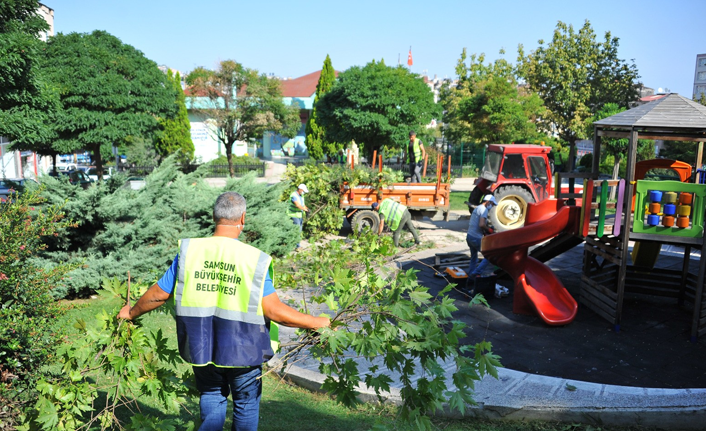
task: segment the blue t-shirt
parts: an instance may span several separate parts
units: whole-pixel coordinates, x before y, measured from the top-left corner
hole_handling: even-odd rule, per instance
[[[483,232],[479,226],[480,218],[486,219],[488,215],[488,209],[485,205],[481,204],[476,207],[471,216],[469,223],[468,229],[467,236],[478,239],[483,237]]]
[[[177,279],[177,270],[179,258],[179,254],[177,254],[169,268],[157,283],[162,290],[169,294],[173,292]],[[263,290],[263,298],[275,292],[272,280],[268,272],[265,279]]]

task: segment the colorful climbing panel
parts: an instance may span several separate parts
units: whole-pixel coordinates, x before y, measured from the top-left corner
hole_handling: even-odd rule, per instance
[[[703,236],[704,210],[706,203],[706,185],[685,183],[674,181],[637,181],[636,188],[636,199],[633,232],[695,238]]]

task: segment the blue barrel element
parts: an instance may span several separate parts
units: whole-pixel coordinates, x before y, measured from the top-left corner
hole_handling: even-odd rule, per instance
[[[662,198],[662,191],[655,190],[651,190],[649,194],[650,198],[650,202],[661,202]]]
[[[656,215],[648,215],[647,220],[647,224],[651,226],[656,226],[659,224],[660,216]]]
[[[663,207],[663,214],[671,216],[675,214],[676,210],[676,205],[674,204],[665,204]]]

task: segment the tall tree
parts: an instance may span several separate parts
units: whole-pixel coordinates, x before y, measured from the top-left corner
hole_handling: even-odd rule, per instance
[[[174,102],[176,106],[177,113],[174,118],[166,118],[160,119],[160,123],[163,129],[155,140],[155,148],[158,154],[163,158],[175,153],[179,152],[178,158],[182,164],[188,163],[193,159],[195,151],[190,132],[190,124],[187,109],[185,103],[185,96],[181,84],[181,77],[178,71],[175,76],[170,69],[167,72],[167,79],[174,91],[176,98]]]
[[[301,126],[298,107],[293,105],[287,106],[283,103],[280,82],[275,79],[269,79],[255,70],[247,68],[233,60],[221,61],[217,70],[212,71],[200,67],[191,72],[187,77],[187,83],[190,87],[190,108],[205,120],[212,122],[217,139],[224,146],[231,177],[235,176],[232,159],[232,147],[235,142],[261,138],[266,131],[274,132],[290,138],[294,137]]]
[[[318,102],[322,96],[330,91],[336,79],[335,71],[328,54],[323,64],[319,80],[317,85],[314,103],[311,115],[307,122],[305,134],[306,134],[306,144],[309,155],[314,159],[319,160],[326,154],[330,157],[334,155],[342,148],[342,144],[340,144],[326,140],[324,129],[318,123],[318,117],[317,106]]]
[[[619,175],[621,161],[626,156],[629,143],[629,139],[623,139],[603,137],[601,143],[606,154],[614,156],[614,163],[612,175],[612,179],[617,179]],[[621,113],[627,109],[623,107],[619,107],[616,103],[607,103],[597,111],[598,112],[587,121],[588,127],[587,134],[593,134],[593,122]],[[650,140],[640,139],[638,142],[636,159],[639,161],[654,158],[654,141]],[[614,186],[611,190],[610,200],[615,198],[616,189]]]
[[[59,90],[61,106],[56,115],[55,125],[58,137],[54,144],[56,149],[62,153],[85,149],[92,152],[99,177],[102,178],[103,164],[103,155],[110,156],[113,145],[125,142],[128,137],[141,137],[151,139],[159,127],[158,118],[170,118],[176,114],[175,91],[157,65],[132,46],[124,44],[117,38],[103,31],[95,31],[90,34],[59,34],[50,40],[47,47],[45,68],[48,81]]]
[[[410,130],[418,130],[429,124],[431,120],[441,116],[441,106],[436,104],[431,90],[420,76],[411,73],[406,67],[387,67],[383,61],[378,62],[374,61],[363,67],[355,66],[341,73],[330,91],[321,98],[317,105],[318,119],[326,131],[326,137],[329,141],[348,142],[354,139],[370,159],[374,151],[385,149],[397,151],[407,144]]]
[[[484,64],[484,55],[471,55],[468,67],[466,63],[467,55],[464,47],[456,68],[458,79],[456,87],[446,86],[441,93],[441,103],[445,110],[444,119],[446,137],[457,143],[465,142],[488,143],[507,143],[518,140],[527,141],[537,137],[536,120],[544,114],[543,102],[536,94],[528,92],[526,88],[518,86],[513,67],[503,59],[499,59],[492,63]]]
[[[544,123],[563,140],[573,145],[576,140],[587,138],[586,129],[587,120],[606,103],[614,103],[621,107],[628,108],[630,104],[638,99],[639,74],[633,61],[629,63],[618,58],[619,39],[606,32],[604,42],[599,42],[588,20],[579,31],[575,32],[573,26],[558,22],[551,42],[545,46],[544,41],[540,39],[538,49],[526,55],[521,44],[518,50],[518,71],[520,76],[525,79],[531,91],[536,92],[542,99],[548,110]]]
[[[46,91],[41,79],[38,63],[45,44],[38,36],[49,28],[47,22],[36,12],[40,4],[35,0],[0,1],[0,136],[8,136],[16,146],[24,146],[30,143],[51,141],[54,136],[48,120],[50,113],[53,109],[51,93]]]

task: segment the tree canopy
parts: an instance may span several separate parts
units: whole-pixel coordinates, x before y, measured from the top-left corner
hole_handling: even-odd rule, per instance
[[[183,164],[189,162],[193,159],[195,151],[190,132],[190,124],[185,103],[185,96],[181,86],[181,77],[179,73],[173,74],[171,70],[167,70],[167,80],[171,85],[176,95],[175,103],[177,112],[176,117],[160,119],[163,130],[157,137],[155,141],[155,149],[161,157],[166,157],[172,154],[179,153],[179,159]]]
[[[51,93],[45,91],[41,78],[40,69],[38,65],[45,43],[39,39],[40,33],[48,29],[48,24],[37,12],[39,2],[35,0],[0,1],[0,136],[7,136],[20,148],[30,143],[48,142],[54,137],[48,119],[49,112],[53,109]]]
[[[599,43],[588,19],[577,33],[572,26],[558,21],[551,43],[545,45],[543,40],[539,40],[539,48],[526,55],[521,44],[518,50],[518,73],[526,82],[530,90],[537,93],[542,99],[548,110],[543,122],[563,140],[572,143],[579,139],[587,138],[586,131],[587,120],[606,103],[614,103],[621,107],[628,108],[630,103],[638,99],[639,74],[633,61],[629,63],[618,57],[619,39],[606,32],[604,41]]]
[[[261,138],[266,131],[274,132],[290,138],[294,137],[301,126],[298,106],[283,104],[280,80],[270,79],[265,75],[232,60],[221,61],[216,70],[209,70],[202,67],[197,68],[187,76],[187,83],[190,87],[190,108],[205,120],[212,122],[217,139],[225,148],[231,177],[234,177],[232,158],[232,147],[235,142]]]
[[[336,142],[348,142],[354,139],[369,157],[375,152],[384,149],[397,151],[407,144],[410,130],[419,130],[441,115],[441,106],[436,104],[431,90],[421,77],[410,72],[402,66],[394,67],[386,66],[383,61],[378,62],[374,61],[363,67],[355,66],[341,73],[330,91],[323,96],[317,104],[318,121],[326,130],[326,139]]]
[[[90,34],[58,34],[50,40],[47,46],[45,69],[48,82],[60,92],[60,107],[57,111],[54,122],[58,138],[54,143],[54,148],[62,154],[84,149],[92,151],[98,172],[102,176],[102,155],[110,155],[113,145],[125,142],[128,137],[142,137],[151,139],[159,127],[159,118],[169,118],[174,116],[176,111],[176,93],[156,64],[147,58],[138,50],[104,31],[95,31]]]
[[[326,138],[324,129],[318,123],[318,116],[317,105],[320,98],[331,90],[336,78],[335,71],[332,65],[329,54],[324,61],[322,69],[317,86],[313,108],[306,126],[306,145],[310,157],[317,160],[321,159],[324,155],[333,156],[342,148],[342,144],[338,144],[334,142],[329,142]]]
[[[445,136],[453,142],[498,143],[508,143],[518,140],[527,141],[537,137],[536,122],[537,118],[542,117],[545,111],[541,100],[536,94],[528,92],[526,88],[518,86],[514,74],[514,68],[505,59],[499,59],[492,63],[483,64],[485,56],[472,54],[466,66],[467,55],[464,47],[456,68],[458,79],[456,87],[445,87],[441,94],[441,102],[444,108]]]

